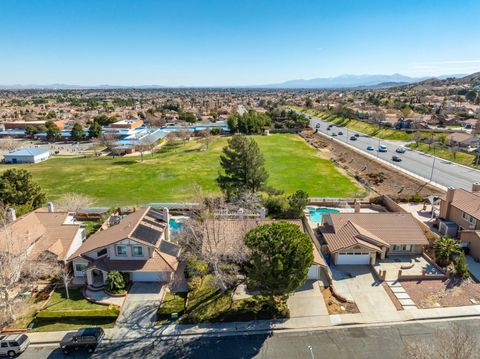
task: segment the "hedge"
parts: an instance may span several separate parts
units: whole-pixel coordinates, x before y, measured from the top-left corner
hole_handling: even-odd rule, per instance
[[[36,318],[43,319],[53,319],[76,318],[74,317],[83,318],[114,318],[118,317],[119,313],[119,308],[106,308],[106,309],[90,311],[86,310],[76,311],[43,311],[39,312],[36,316]]]

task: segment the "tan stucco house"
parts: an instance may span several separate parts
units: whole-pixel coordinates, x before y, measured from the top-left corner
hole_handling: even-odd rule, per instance
[[[319,229],[322,237],[322,251],[330,256],[330,263],[341,265],[368,265],[392,255],[404,255],[421,254],[423,250],[429,243],[422,230],[414,217],[409,213],[324,213],[322,220],[322,225]]]
[[[127,273],[133,282],[167,282],[171,280],[178,267],[178,256],[181,250],[177,245],[169,241],[169,214],[168,209],[156,209],[148,207],[139,209],[125,217],[120,222],[94,234],[86,240],[69,258],[73,266],[74,276],[79,279],[83,279],[87,285],[94,287],[100,287],[104,285],[109,272],[114,270]]]

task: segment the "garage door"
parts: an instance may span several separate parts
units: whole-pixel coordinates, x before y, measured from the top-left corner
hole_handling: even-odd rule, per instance
[[[307,277],[307,279],[319,280],[319,270],[320,269],[318,265],[313,265],[309,270]]]
[[[131,280],[135,282],[157,282],[166,281],[167,279],[165,274],[160,272],[132,272],[131,275]]]
[[[336,264],[339,265],[360,265],[367,264],[367,266],[370,262],[370,253],[361,252],[357,252],[355,253],[339,253],[338,256]]]

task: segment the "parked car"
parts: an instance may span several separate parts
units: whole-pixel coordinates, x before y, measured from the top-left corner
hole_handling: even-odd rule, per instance
[[[24,334],[6,334],[4,335],[0,335],[0,356],[7,356],[12,358],[19,354],[23,353],[26,350],[30,343],[28,336]]]
[[[378,149],[379,152],[387,152],[387,147],[383,145],[380,145]]]
[[[374,149],[374,147],[372,146],[368,146],[367,149],[369,151],[373,151]]]
[[[353,136],[351,136],[350,139],[352,141],[356,141],[357,139],[357,137]]]
[[[343,135],[343,133],[344,132],[340,131],[339,130],[338,135]]]
[[[333,131],[332,136],[337,136],[337,134],[338,133],[334,132]]]
[[[93,353],[98,345],[100,344],[103,339],[105,334],[103,329],[98,327],[94,327],[90,328],[82,328],[75,332],[67,333],[64,337],[60,343],[60,346],[64,353],[64,354],[68,354],[73,351],[84,350],[89,353]]]
[[[403,160],[398,156],[395,155],[392,157],[392,161],[396,162],[400,162]]]
[[[403,147],[397,147],[396,152],[399,153],[405,153],[406,151],[407,150]]]

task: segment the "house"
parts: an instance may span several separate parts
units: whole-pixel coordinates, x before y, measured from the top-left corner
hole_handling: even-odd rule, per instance
[[[33,121],[8,121],[3,123],[4,125],[5,130],[12,130],[17,129],[24,130],[29,126],[38,127],[45,126],[47,120],[37,120]],[[65,126],[65,120],[53,120],[54,124],[61,130],[63,130]]]
[[[138,119],[130,119],[128,120],[121,120],[111,124],[110,127],[113,128],[119,128],[134,129],[143,126],[144,122],[142,120]]]
[[[55,256],[58,261],[65,262],[67,258],[79,248],[85,237],[85,229],[76,222],[72,213],[62,212],[55,212],[52,204],[49,204],[48,208],[41,208],[16,219],[15,210],[11,208],[8,211],[8,222],[4,230],[0,231],[0,252],[7,252],[17,255],[25,252],[33,261],[43,254],[47,252]]]
[[[456,146],[463,148],[474,147],[474,148],[478,147],[478,143],[479,139],[477,136],[470,134],[458,132],[454,132],[456,133],[451,133],[447,138],[450,144]]]
[[[113,225],[90,236],[68,259],[73,265],[74,276],[85,281],[89,286],[96,287],[104,286],[109,271],[118,271],[128,274],[131,280],[135,282],[167,282],[171,280],[178,267],[178,256],[181,250],[177,245],[169,241],[169,212],[166,208],[161,210],[148,207],[139,209],[121,219],[119,223]]]
[[[5,163],[15,164],[30,163],[37,163],[46,160],[50,157],[50,153],[48,148],[22,148],[24,149],[15,150],[4,155],[4,159]]]
[[[442,235],[456,237],[459,232],[466,230],[480,230],[480,183],[473,183],[471,192],[461,188],[456,189],[452,188],[448,188],[445,197],[441,199],[438,222],[439,226],[439,230]]]
[[[260,218],[236,219],[218,219],[207,223],[207,232],[205,236],[215,242],[214,246],[214,250],[226,256],[232,256],[247,255],[248,251],[244,243],[244,237],[246,233],[260,225],[271,224],[276,220],[269,220]],[[304,224],[303,220],[281,220],[289,223],[297,225],[303,233],[306,233],[313,242],[313,250],[314,262],[308,272],[307,279],[320,280],[326,280],[327,276],[327,265],[323,257],[320,252],[320,245],[309,226]],[[205,250],[211,250],[212,246],[209,247],[208,238],[204,243]]]
[[[366,265],[375,263],[377,259],[383,259],[387,256],[394,255],[404,255],[421,254],[423,250],[429,243],[414,217],[409,213],[324,213],[322,220],[322,225],[319,229],[322,236],[322,251],[330,256],[330,260],[336,265]]]

